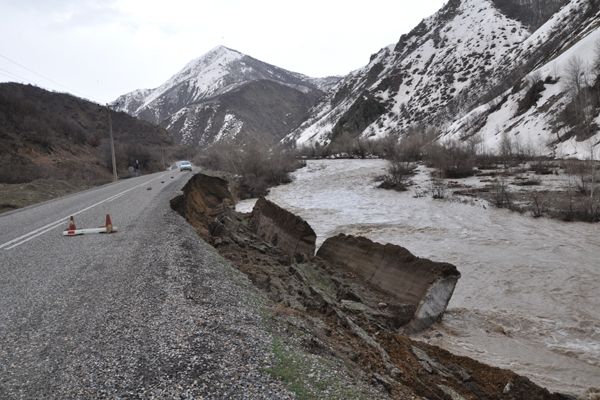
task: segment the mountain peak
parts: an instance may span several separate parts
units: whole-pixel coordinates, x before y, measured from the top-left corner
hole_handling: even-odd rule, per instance
[[[236,50],[220,45],[215,47],[206,53],[196,58],[189,62],[183,70],[193,65],[197,64],[201,64],[203,67],[207,65],[216,61],[219,62],[230,62],[241,58],[246,56],[246,55]]]
[[[119,109],[146,120],[163,124],[181,143],[206,145],[218,140],[251,134],[262,134],[273,135],[278,140],[298,125],[317,99],[340,79],[336,77],[312,78],[264,62],[220,44],[201,56],[189,62],[178,72],[156,89],[135,91],[120,97],[115,103]],[[264,104],[263,109],[257,111],[256,104]],[[277,116],[277,122],[272,121],[273,114]],[[262,112],[268,108],[270,115]]]
[[[222,67],[231,62],[246,56],[244,54],[221,45],[212,49],[203,55],[189,62],[176,76],[184,76],[188,78],[199,73],[204,72],[207,68],[216,67]]]
[[[205,54],[205,55],[212,54],[217,54],[236,53],[234,54],[244,55],[244,54],[234,49],[232,49],[223,45],[218,45]]]

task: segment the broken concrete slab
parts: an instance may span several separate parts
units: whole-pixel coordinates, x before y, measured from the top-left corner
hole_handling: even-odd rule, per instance
[[[457,281],[461,276],[455,266],[447,263],[441,263],[417,257],[404,248],[396,245],[377,243],[363,237],[357,237],[340,234],[326,240],[317,253],[317,257],[339,268],[343,268],[360,277],[370,284],[390,294],[398,303],[414,305],[416,309],[413,317],[407,328],[414,331],[424,329],[441,318],[453,293]]]
[[[298,261],[310,259],[314,256],[316,243],[316,235],[314,231],[306,221],[292,213],[280,207],[274,203],[264,198],[260,198],[255,205],[251,214],[250,226],[258,236],[267,242],[276,246],[285,253],[297,259]]]

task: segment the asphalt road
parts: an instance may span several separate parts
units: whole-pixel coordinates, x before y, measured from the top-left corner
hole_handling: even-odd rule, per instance
[[[233,268],[210,247],[199,239],[191,227],[169,207],[169,200],[177,195],[191,174],[176,171],[159,173],[121,181],[0,216],[0,398],[288,398],[289,394],[265,372],[271,361],[272,339],[260,316],[263,299],[243,275]],[[120,232],[109,235],[103,234],[62,237],[69,216],[73,214],[78,228],[103,226],[107,212]]]

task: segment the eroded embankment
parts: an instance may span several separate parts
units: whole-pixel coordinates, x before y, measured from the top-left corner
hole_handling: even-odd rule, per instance
[[[308,351],[333,355],[345,361],[350,367],[368,371],[377,384],[385,386],[393,397],[402,398],[413,395],[436,399],[558,399],[562,398],[509,371],[491,367],[409,339],[397,332],[424,328],[441,317],[452,294],[454,286],[460,275],[454,266],[416,257],[402,247],[374,243],[364,238],[341,235],[327,239],[314,257],[316,235],[310,226],[300,218],[264,199],[258,201],[251,215],[235,213],[227,181],[198,173],[185,185],[183,195],[173,200],[172,204],[196,229],[200,235],[243,272],[277,304],[289,312],[279,313],[284,322],[298,326],[312,337]],[[294,315],[293,319],[286,319],[286,315]]]

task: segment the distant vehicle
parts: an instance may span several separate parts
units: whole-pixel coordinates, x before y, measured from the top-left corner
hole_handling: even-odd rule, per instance
[[[186,171],[184,170],[192,171],[192,164],[188,161],[180,161],[176,163],[180,171]]]

